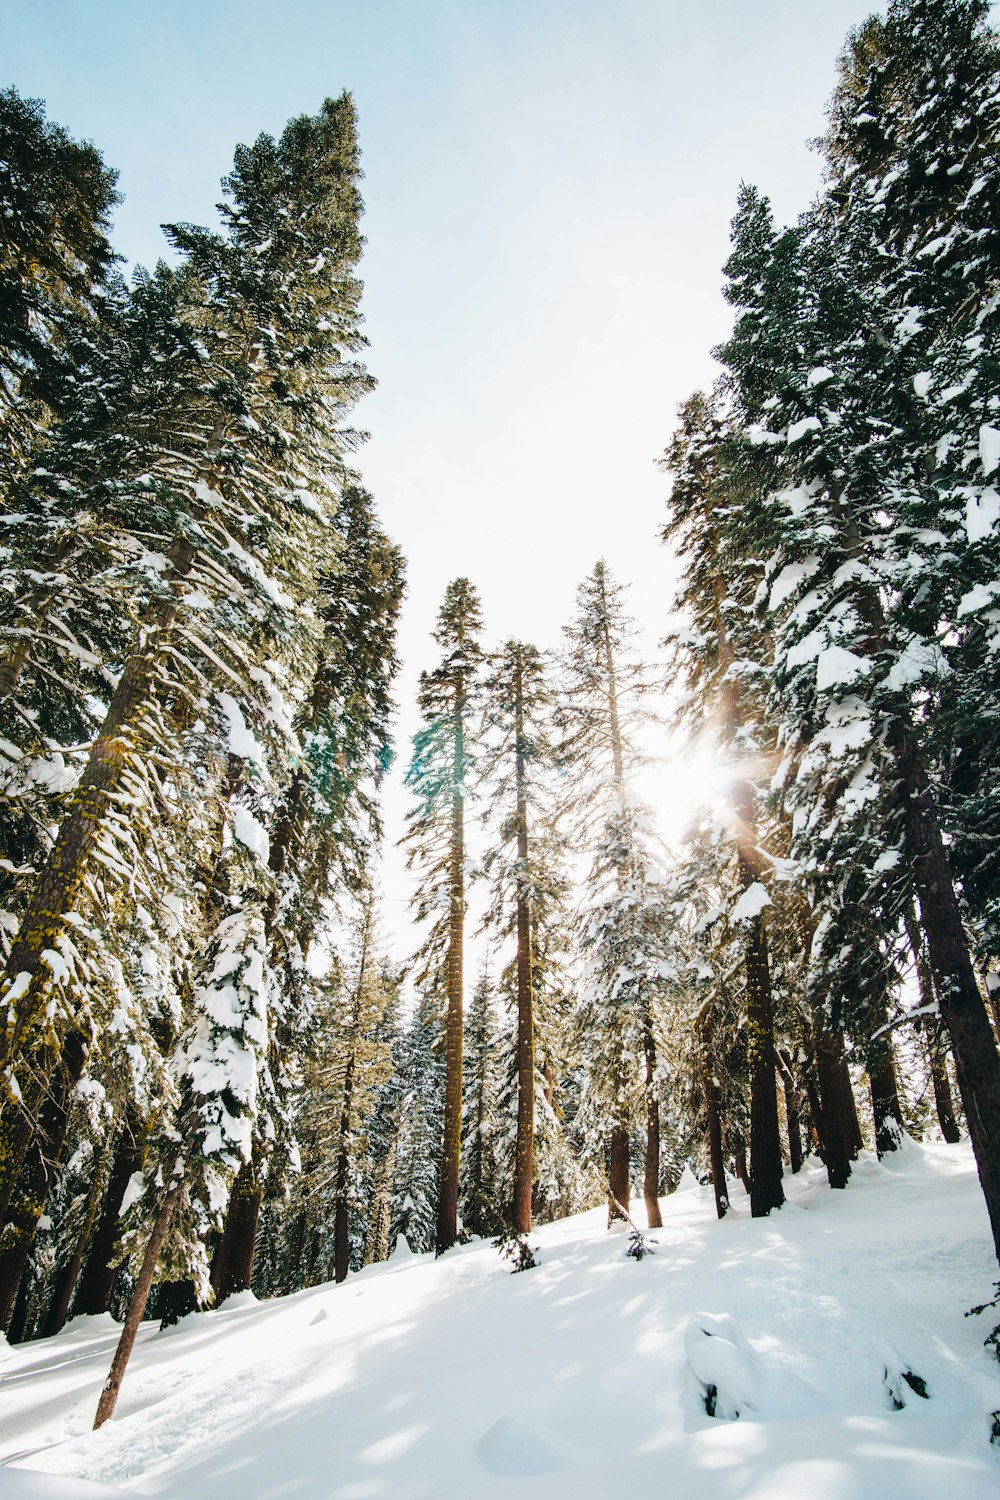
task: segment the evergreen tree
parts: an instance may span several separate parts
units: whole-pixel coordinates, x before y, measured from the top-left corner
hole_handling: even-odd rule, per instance
[[[418,955],[417,982],[428,996],[437,996],[446,1007],[444,1120],[436,1247],[441,1254],[457,1239],[462,1105],[463,962],[465,907],[465,810],[471,762],[467,739],[482,654],[478,639],[482,626],[478,595],[466,578],[449,583],[433,637],[443,653],[439,667],[421,675],[419,705],[425,723],[415,737],[406,782],[418,799],[405,838],[409,866],[418,868],[420,878],[413,904],[416,921],[432,923]]]
[[[62,128],[46,119],[41,101],[22,98],[14,88],[0,90],[0,490],[9,495],[12,482],[24,474],[30,455],[41,434],[72,400],[77,367],[101,315],[115,258],[107,237],[112,209],[120,200],[115,188],[117,174],[107,167],[92,144],[75,142]]]
[[[537,838],[537,824],[544,822],[551,795],[544,782],[551,771],[554,753],[546,722],[553,701],[542,657],[534,646],[511,640],[493,657],[483,690],[485,750],[480,773],[491,785],[489,812],[497,824],[485,862],[486,873],[493,875],[493,897],[487,923],[499,936],[515,939],[514,982],[517,1029],[517,1122],[510,1223],[517,1234],[527,1233],[532,1228],[536,1077],[535,1038],[536,931],[540,914],[548,917],[562,881],[554,865],[552,836]]]
[[[467,1231],[480,1236],[498,1234],[504,1226],[504,1216],[500,1209],[503,1199],[503,1188],[498,1176],[496,1158],[498,1129],[497,1100],[500,1080],[497,1051],[499,1024],[487,960],[486,959],[473,992],[464,1030],[462,1156],[460,1188],[462,1221]]]
[[[146,600],[106,714],[21,922],[4,971],[11,1018],[2,1044],[10,1085],[4,1108],[23,1118],[17,1076],[29,1058],[32,1079],[43,1080],[56,1068],[64,1019],[93,1004],[87,966],[75,961],[70,944],[71,917],[81,901],[102,904],[94,883],[132,890],[137,854],[149,840],[162,804],[186,778],[177,759],[167,775],[161,748],[176,745],[174,719],[180,705],[202,704],[211,685],[210,715],[231,707],[233,674],[247,698],[257,695],[264,717],[274,716],[269,672],[254,676],[246,659],[249,645],[275,659],[312,656],[311,623],[297,603],[311,591],[317,562],[327,552],[333,503],[329,478],[350,438],[338,421],[367,380],[349,356],[357,344],[357,285],[350,272],[359,251],[353,109],[347,99],[326,105],[318,118],[293,121],[278,143],[264,136],[251,148],[241,148],[227,186],[226,237],[179,226],[170,233],[188,259],[177,274],[162,270],[138,285],[127,337],[147,352],[117,437],[95,451],[97,480],[108,475],[117,444],[117,516],[126,514],[125,493],[134,501],[133,528],[158,537],[161,550],[135,546]],[[7,1143],[12,1167],[23,1157],[28,1138]],[[148,905],[155,910],[160,892],[152,889]],[[242,723],[229,716],[234,737]]]
[[[740,417],[750,430],[744,465],[755,477],[754,519],[760,552],[770,557],[768,611],[776,646],[774,684],[782,736],[800,767],[792,786],[802,851],[828,884],[818,942],[832,959],[840,950],[838,912],[864,904],[891,933],[915,896],[941,1010],[954,1049],[958,1078],[995,1237],[1000,1245],[1000,1166],[993,1143],[1000,1128],[1000,1067],[972,964],[948,836],[948,802],[934,788],[941,739],[979,733],[965,713],[982,680],[976,666],[996,561],[991,398],[979,379],[991,369],[995,264],[993,219],[997,48],[980,3],[900,0],[848,50],[828,141],[830,190],[795,230],[778,237],[759,228],[767,208],[746,193],[736,223],[729,295],[740,311],[734,337],[724,349]],[[988,755],[973,771],[972,786],[982,788],[992,775]],[[947,693],[963,704],[958,715],[935,711]],[[957,668],[969,696],[944,685]]]
[[[610,1124],[608,1155],[609,1212],[613,1219],[628,1207],[630,1191],[630,1139],[637,1098],[643,1101],[648,1152],[644,1192],[651,1224],[659,1224],[659,1117],[657,1063],[657,1015],[666,982],[663,884],[648,811],[637,796],[633,779],[642,759],[637,738],[649,673],[635,658],[621,590],[601,560],[578,591],[576,618],[566,629],[567,644],[563,690],[568,733],[563,746],[566,768],[575,788],[570,804],[577,846],[591,858],[579,938],[588,964],[578,1025],[589,1058],[589,1076],[583,1093],[583,1115],[599,1130]]]

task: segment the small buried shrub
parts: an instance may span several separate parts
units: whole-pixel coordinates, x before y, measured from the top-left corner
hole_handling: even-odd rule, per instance
[[[539,1266],[539,1261],[535,1258],[539,1247],[530,1245],[525,1235],[509,1231],[497,1238],[493,1243],[503,1258],[510,1261],[512,1275]]]

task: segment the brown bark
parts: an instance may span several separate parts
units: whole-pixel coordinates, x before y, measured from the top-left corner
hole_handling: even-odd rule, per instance
[[[628,1128],[620,1124],[614,1127],[611,1133],[609,1157],[609,1227],[612,1222],[623,1218],[616,1205],[628,1211],[630,1200],[630,1183],[629,1176],[630,1154],[630,1141]]]
[[[904,802],[904,836],[913,872],[930,967],[942,1019],[950,1035],[958,1085],[992,1229],[995,1249],[1000,1257],[1000,1058],[973,968],[949,863],[936,815],[928,779],[919,758],[913,734],[900,719],[893,727],[888,742],[894,754]]]
[[[519,1233],[528,1233],[532,1227],[532,1188],[533,1184],[535,1059],[534,1054],[533,967],[531,917],[528,894],[528,822],[523,685],[523,670],[520,660],[515,673],[515,761],[518,876],[516,900],[517,949],[516,962],[517,1004],[517,1055],[518,1089],[515,1163],[513,1194],[513,1227]]]
[[[762,917],[758,915],[750,920],[746,951],[748,1051],[751,1081],[750,1155],[751,1159],[751,1213],[753,1217],[765,1216],[783,1204],[782,1165],[776,1083],[773,1061],[775,1048],[772,1000],[766,938]]]
[[[853,1093],[845,1085],[843,1075],[845,1068],[841,1037],[821,1028],[817,1033],[815,1045],[819,1092],[820,1127],[823,1159],[831,1188],[845,1189],[851,1173],[851,1163],[856,1154],[855,1139],[856,1114],[853,1110]]]
[[[437,1221],[436,1250],[440,1255],[457,1241],[461,1134],[464,972],[465,863],[464,811],[465,739],[463,714],[466,688],[464,677],[456,682],[453,706],[452,793],[449,872],[449,927],[447,965],[447,1010],[445,1036],[444,1118]]]
[[[704,1090],[707,1130],[712,1177],[718,1219],[724,1217],[729,1208],[729,1202],[724,1160],[718,1087],[707,1068],[704,1075]]]
[[[929,1058],[930,1072],[936,1111],[943,1138],[947,1143],[956,1144],[961,1140],[961,1134],[957,1121],[953,1097],[946,1064],[946,1051],[936,1026],[925,1023],[922,1028],[926,1038]]]
[[[946,1064],[947,1049],[942,1038],[940,1027],[932,1012],[935,1002],[933,979],[914,912],[911,908],[904,912],[905,928],[914,963],[921,1007],[925,1012],[920,1021],[920,1029],[926,1040],[931,1079],[937,1116],[944,1140],[953,1145],[961,1139]]]
[[[800,1170],[803,1162],[802,1138],[798,1096],[796,1092],[790,1057],[783,1053],[778,1057],[785,1101],[786,1118],[791,1170],[794,1176]]]
[[[644,1021],[645,1084],[646,1104],[646,1144],[644,1166],[644,1198],[647,1217],[647,1224],[650,1229],[663,1227],[659,1199],[660,1155],[660,1127],[659,1102],[656,1092],[656,1054],[651,1015],[647,1005]]]
[[[867,1047],[867,1068],[871,1093],[876,1150],[879,1158],[897,1149],[904,1125],[898,1090],[894,1055],[890,1036],[887,1032],[870,1040]],[[884,1009],[874,1018],[879,1025],[884,1025],[887,1019]]]
[[[263,1191],[259,1153],[255,1147],[253,1158],[242,1165],[234,1181],[223,1229],[212,1262],[211,1280],[216,1307],[236,1292],[250,1289],[256,1245],[256,1236]]]
[[[734,1175],[740,1179],[748,1196],[751,1190],[751,1181],[745,1146],[741,1138],[734,1146],[733,1150],[734,1162]]]
[[[159,1254],[168,1233],[180,1192],[175,1188],[164,1200],[153,1228],[135,1284],[122,1331],[109,1373],[100,1397],[95,1417],[94,1430],[98,1429],[114,1412],[122,1381],[149,1298]]]
[[[142,1151],[132,1132],[133,1122],[127,1121],[118,1142],[113,1163],[99,1218],[80,1278],[74,1308],[75,1315],[92,1315],[107,1312],[110,1308],[117,1268],[109,1264],[117,1245],[119,1214],[129,1180],[142,1165]]]
[[[346,1199],[346,1174],[347,1162],[346,1155],[342,1153],[338,1162],[338,1196],[336,1200],[334,1219],[334,1278],[337,1283],[342,1283],[347,1277],[350,1267],[350,1250],[348,1209]]]

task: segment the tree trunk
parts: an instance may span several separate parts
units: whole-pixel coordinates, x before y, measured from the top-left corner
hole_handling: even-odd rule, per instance
[[[785,1102],[790,1164],[793,1175],[798,1173],[803,1163],[802,1138],[798,1099],[795,1087],[790,1057],[781,1052],[779,1059]]]
[[[464,774],[465,769],[464,730],[462,719],[463,686],[456,694],[453,746],[453,786],[451,822],[449,926],[447,966],[447,1007],[445,1050],[444,1119],[437,1222],[436,1251],[440,1255],[458,1239],[458,1215],[462,1098],[463,1004],[464,985],[463,960],[465,905]]]
[[[34,1141],[23,1163],[20,1176],[9,1207],[7,1220],[0,1243],[0,1330],[9,1335],[10,1342],[18,1342],[18,1331],[13,1325],[13,1316],[49,1185],[49,1172],[39,1143]]]
[[[148,1242],[139,1274],[136,1280],[125,1321],[110,1371],[100,1396],[94,1423],[94,1431],[113,1415],[122,1381],[148,1301],[159,1254],[168,1233],[179,1195],[179,1189],[174,1188],[165,1198]]]
[[[784,1203],[782,1163],[774,1059],[775,1050],[772,999],[766,939],[762,918],[759,914],[750,921],[746,948],[748,1051],[751,1080],[750,1158],[751,1164],[751,1216],[766,1216]]]
[[[941,1035],[940,1027],[932,1012],[936,1004],[933,981],[918,924],[911,906],[904,911],[904,924],[914,963],[921,1007],[925,1012],[920,1021],[920,1029],[926,1041],[936,1112],[944,1140],[952,1144],[958,1143],[961,1137],[957,1122],[946,1062],[947,1050]]]
[[[707,1068],[703,1078],[708,1140],[714,1193],[718,1218],[722,1220],[729,1208],[729,1203],[724,1161],[718,1087]]]
[[[141,1168],[142,1151],[132,1132],[139,1133],[135,1121],[127,1117],[117,1146],[113,1164],[99,1219],[80,1278],[74,1309],[75,1315],[92,1315],[108,1312],[118,1269],[109,1264],[117,1244],[119,1215],[126,1188],[133,1174]]]
[[[348,1155],[343,1148],[337,1160],[337,1199],[333,1214],[333,1273],[334,1281],[348,1281],[348,1272],[351,1267],[351,1227],[348,1220]]]
[[[234,1181],[223,1229],[213,1258],[211,1279],[217,1307],[231,1295],[250,1288],[255,1254],[257,1229],[263,1189],[258,1148],[255,1143],[252,1160],[243,1164]]]
[[[739,1177],[748,1196],[751,1190],[751,1181],[747,1159],[746,1148],[741,1138],[733,1147],[734,1163],[734,1175]]]
[[[872,1103],[876,1151],[879,1158],[897,1149],[904,1129],[902,1111],[899,1099],[894,1055],[890,1033],[884,1031],[882,1035],[870,1039],[866,1048],[867,1064]],[[873,1018],[878,1026],[884,1026],[888,1018],[883,1006]]]
[[[645,1090],[646,1100],[646,1145],[644,1167],[644,1198],[647,1217],[647,1224],[650,1229],[663,1227],[659,1199],[660,1155],[660,1129],[659,1102],[656,1092],[656,1049],[652,1026],[652,1018],[647,1005],[644,1017]]]
[[[66,1133],[71,1089],[82,1072],[86,1054],[82,1037],[74,1031],[66,1038],[61,1066],[54,1073],[38,1114],[34,1139],[23,1162],[16,1188],[8,1208],[1,1244],[0,1263],[0,1329],[8,1329],[17,1295],[55,1171],[62,1153]]]
[[[854,1132],[855,1121],[852,1115],[842,1075],[844,1066],[842,1041],[838,1035],[821,1028],[816,1035],[816,1060],[819,1084],[820,1129],[822,1138],[823,1158],[831,1188],[845,1189],[851,1173],[851,1163],[855,1155]]]
[[[623,1218],[616,1205],[620,1205],[625,1210],[629,1209],[630,1195],[629,1168],[630,1164],[630,1133],[627,1127],[619,1124],[612,1129],[610,1141],[609,1164],[609,1226],[615,1221]]]
[[[936,1111],[943,1138],[947,1143],[956,1144],[961,1140],[961,1134],[957,1121],[951,1087],[946,1064],[946,1049],[937,1026],[932,1018],[924,1018],[922,1028],[927,1046],[931,1081],[934,1094]]]
[[[516,968],[517,994],[517,1065],[518,1087],[515,1166],[513,1192],[513,1227],[517,1233],[528,1233],[532,1227],[532,1198],[534,1143],[534,1100],[535,1084],[532,933],[528,889],[528,814],[522,667],[518,665],[515,675],[515,757],[518,872],[516,902],[517,945]]]
[[[60,1275],[56,1291],[44,1325],[44,1336],[53,1336],[61,1330],[65,1323],[70,1303],[79,1275],[85,1253],[93,1231],[105,1192],[109,1157],[114,1144],[112,1139],[106,1142],[100,1160],[97,1164],[93,1181],[88,1197],[82,1226],[69,1262]]]
[[[174,1326],[182,1319],[195,1311],[198,1306],[194,1282],[189,1278],[160,1282],[155,1307],[155,1314],[160,1318],[160,1328]]]
[[[900,720],[895,723],[888,741],[895,757],[903,797],[905,841],[913,871],[931,971],[943,1021],[950,1035],[958,1084],[998,1257],[1000,1248],[1000,1059],[974,972],[946,850],[940,833],[927,776],[919,759],[912,731]]]

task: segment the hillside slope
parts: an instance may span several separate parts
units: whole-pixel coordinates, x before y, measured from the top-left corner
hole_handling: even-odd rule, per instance
[[[246,1296],[161,1333],[152,1322],[142,1330],[114,1421],[96,1435],[88,1430],[118,1332],[110,1319],[77,1319],[58,1338],[0,1352],[0,1462],[0,1500],[105,1494],[54,1477],[71,1476],[129,1492],[188,1500],[487,1500],[592,1500],[635,1490],[697,1500],[984,1500],[997,1494],[1000,1452],[988,1445],[988,1412],[1000,1406],[1000,1366],[981,1348],[989,1317],[963,1318],[964,1309],[989,1297],[996,1272],[983,1205],[968,1148],[909,1145],[889,1167],[864,1157],[846,1193],[831,1193],[817,1167],[785,1180],[791,1201],[772,1219],[753,1221],[740,1191],[733,1217],[717,1223],[709,1190],[692,1186],[666,1199],[656,1253],[636,1264],[598,1210],[548,1226],[532,1237],[541,1247],[538,1268],[512,1277],[490,1245],[476,1242],[442,1258],[407,1257],[267,1305]],[[904,1370],[924,1378],[927,1400],[905,1383]],[[706,1387],[715,1384],[717,1417],[706,1414]]]

